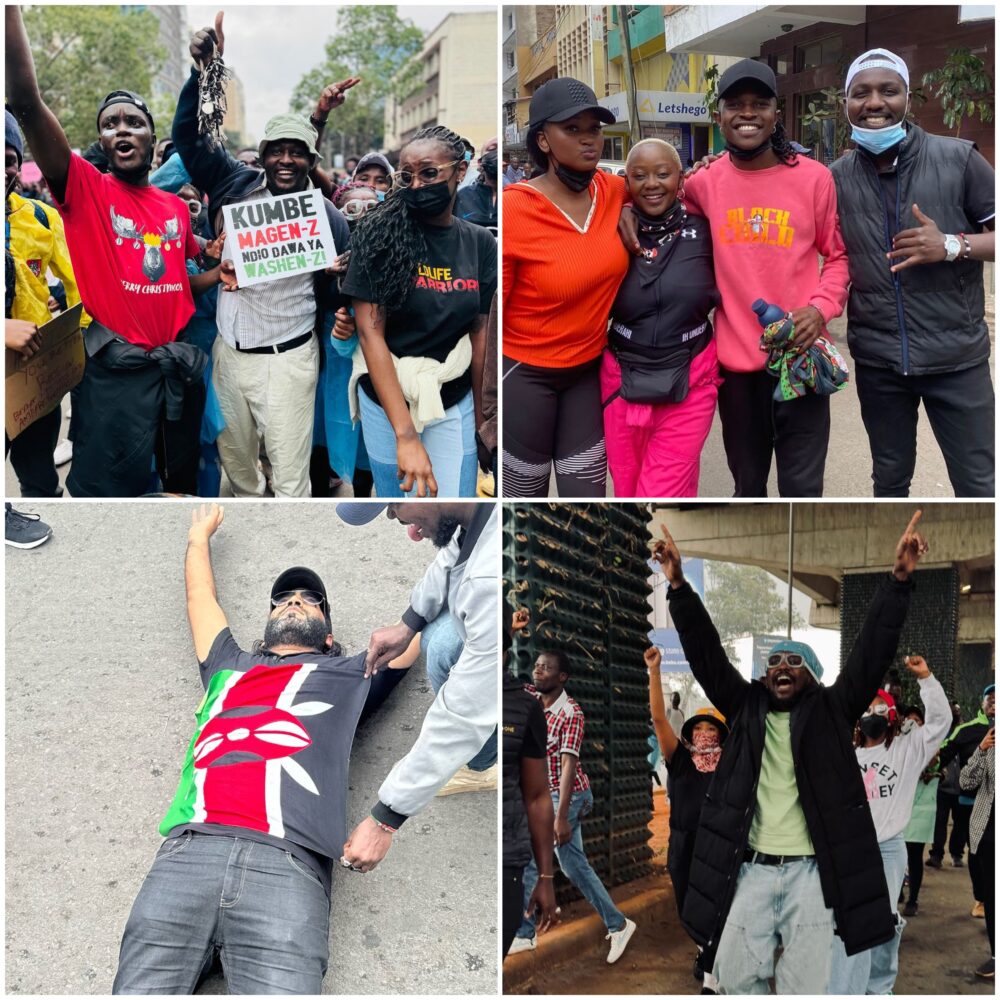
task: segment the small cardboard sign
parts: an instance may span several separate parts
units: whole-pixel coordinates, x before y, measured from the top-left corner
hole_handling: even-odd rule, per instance
[[[234,262],[238,284],[243,287],[331,267],[337,256],[336,249],[321,191],[316,188],[305,191],[225,206],[224,211],[226,238],[224,257]]]
[[[66,393],[82,380],[85,365],[83,336],[80,326],[83,304],[77,304],[39,328],[40,350],[29,359],[10,349],[6,350],[5,398],[6,402],[5,420],[7,437],[13,439],[36,420],[52,411]]]

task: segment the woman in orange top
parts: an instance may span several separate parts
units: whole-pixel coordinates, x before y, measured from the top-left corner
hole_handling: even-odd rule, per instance
[[[558,492],[561,497],[605,497],[607,469],[599,376],[601,354],[606,344],[609,310],[630,260],[617,234],[618,217],[625,200],[624,180],[596,170],[603,144],[601,123],[612,124],[614,114],[599,105],[591,88],[571,78],[557,78],[541,86],[531,98],[527,148],[541,175],[507,187],[503,193],[503,494],[507,497],[545,497],[554,460]]]

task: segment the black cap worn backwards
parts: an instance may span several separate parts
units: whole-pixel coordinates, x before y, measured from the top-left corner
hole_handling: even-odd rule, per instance
[[[562,122],[584,111],[593,111],[604,124],[613,124],[617,118],[611,110],[600,105],[593,90],[579,81],[568,77],[552,79],[539,87],[531,97],[529,112],[529,130],[548,122]]]
[[[774,73],[769,66],[763,63],[749,59],[743,59],[727,69],[719,79],[718,94],[720,99],[726,96],[739,85],[748,82],[754,82],[764,87],[773,97],[777,98],[777,81]]]
[[[327,623],[330,624],[330,608],[325,587],[320,577],[313,571],[307,568],[299,566],[290,568],[282,572],[275,580],[272,586],[271,593],[272,598],[280,593],[301,590],[309,590],[320,594],[323,598],[323,609]],[[269,612],[273,610],[273,605]]]
[[[149,121],[151,131],[155,134],[155,123],[151,112],[146,102],[136,93],[125,90],[117,90],[108,94],[101,103],[97,112],[97,126],[100,131],[100,116],[106,108],[112,105],[122,103],[134,105],[145,114]]]

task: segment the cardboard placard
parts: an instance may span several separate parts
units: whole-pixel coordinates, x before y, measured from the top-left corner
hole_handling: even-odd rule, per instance
[[[243,287],[331,267],[336,259],[337,253],[321,190],[315,189],[225,206],[224,211],[226,239],[223,257],[234,262],[238,284]]]
[[[11,440],[38,419],[52,411],[66,393],[79,383],[83,376],[85,360],[83,338],[80,323],[83,306],[79,303],[39,328],[41,349],[29,359],[10,349],[6,349],[5,410],[6,433]]]

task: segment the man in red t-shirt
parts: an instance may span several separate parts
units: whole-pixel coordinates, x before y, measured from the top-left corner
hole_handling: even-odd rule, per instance
[[[84,378],[74,395],[73,418],[74,459],[67,485],[75,496],[136,495],[147,491],[154,450],[165,489],[194,493],[198,453],[198,433],[204,396],[201,376],[208,359],[200,349],[174,342],[194,311],[192,287],[184,261],[201,253],[190,227],[188,209],[178,198],[149,185],[148,176],[156,140],[153,118],[143,98],[126,91],[112,91],[98,109],[97,124],[110,172],[104,175],[72,151],[57,118],[41,99],[27,37],[18,7],[6,7],[6,87],[8,104],[22,126],[38,165],[62,213],[67,241],[82,299],[94,320],[85,337],[87,360]],[[195,277],[193,286],[199,291],[218,281],[217,270]]]

